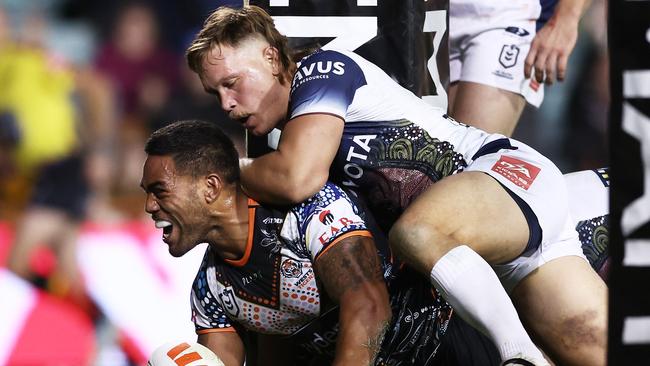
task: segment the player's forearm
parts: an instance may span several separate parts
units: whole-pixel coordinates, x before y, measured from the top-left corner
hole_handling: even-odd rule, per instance
[[[378,354],[391,317],[390,309],[379,305],[377,306],[368,306],[362,309],[358,309],[354,310],[354,314],[350,314],[346,317],[343,313],[343,308],[340,317],[340,327],[337,345],[336,355],[333,365],[373,365]]]
[[[592,0],[560,0],[557,5],[553,15],[549,22],[551,24],[565,23],[573,25],[573,24],[577,24],[584,13],[589,6]]]
[[[372,364],[378,353],[388,324],[392,315],[387,288],[383,278],[380,263],[373,240],[369,237],[359,236],[352,236],[343,239],[316,260],[316,272],[323,282],[329,296],[340,305],[339,318],[340,325],[334,365],[365,365]]]
[[[236,332],[216,332],[199,335],[197,342],[207,347],[218,356],[225,366],[240,366],[244,365],[245,357],[245,350],[244,345],[239,336]]]
[[[289,204],[296,204],[310,198],[325,184],[327,177],[306,171],[299,165],[282,155],[281,151],[274,151],[263,156],[249,161],[240,163],[241,173],[241,181],[245,192],[254,199],[261,202],[280,205]]]

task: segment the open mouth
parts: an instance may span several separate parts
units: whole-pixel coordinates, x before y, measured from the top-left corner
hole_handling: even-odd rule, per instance
[[[163,240],[164,240],[168,239],[171,234],[173,229],[173,225],[171,222],[163,220],[156,220],[155,223],[156,228],[162,228],[163,230]]]
[[[236,119],[241,124],[246,127],[248,121],[250,117],[250,115]]]

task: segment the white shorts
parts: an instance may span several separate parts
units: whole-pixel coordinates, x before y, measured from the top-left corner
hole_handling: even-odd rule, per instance
[[[510,294],[515,286],[525,277],[536,269],[553,260],[561,257],[574,256],[579,257],[588,262],[583,252],[580,241],[577,237],[567,237],[564,241],[547,242],[543,242],[534,252],[523,255],[508,263],[497,265],[492,265],[492,267],[499,278],[505,290]],[[576,234],[575,227],[568,225],[567,228]]]
[[[481,171],[491,176],[507,189],[522,209],[531,231],[529,244],[523,254],[509,263],[493,266],[507,291],[511,291],[517,283],[531,272],[549,261],[559,257],[576,255],[585,259],[575,226],[569,210],[568,192],[563,175],[551,161],[530,147],[515,140],[503,138],[493,141],[482,148],[485,153],[468,164],[465,171]],[[509,142],[515,149],[507,148]]]
[[[536,19],[509,20],[500,18],[493,21],[478,17],[454,17],[450,14],[449,24],[450,30],[449,40],[450,82],[464,81],[478,83],[513,92],[523,96],[529,104],[538,108],[544,97],[544,86],[533,79],[525,79],[524,74],[524,63],[532,41],[536,33]]]
[[[607,168],[601,168],[593,170],[586,170],[570,173],[564,175],[569,195],[569,204],[570,210],[576,225],[581,221],[603,216],[609,213],[609,172]]]

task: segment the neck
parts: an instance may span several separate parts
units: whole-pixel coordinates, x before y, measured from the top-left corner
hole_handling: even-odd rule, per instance
[[[282,100],[280,105],[283,105],[287,107],[284,111],[284,117],[276,127],[281,130],[283,129],[285,125],[289,118],[290,91],[291,87],[290,83],[286,85],[282,85],[283,89],[282,90],[282,94],[281,96]]]
[[[245,252],[248,239],[249,224],[248,211],[248,196],[243,192],[238,183],[230,190],[226,190],[222,191],[218,206],[212,212],[212,221],[216,223],[213,227],[208,241],[211,247],[224,259],[235,260],[242,258]]]

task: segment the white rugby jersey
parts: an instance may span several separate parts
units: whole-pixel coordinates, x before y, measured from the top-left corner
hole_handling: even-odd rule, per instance
[[[321,50],[303,59],[299,65],[293,79],[290,97],[290,118],[311,113],[327,113],[336,115],[344,119],[347,127],[354,127],[350,124],[369,122],[378,122],[373,125],[378,131],[383,129],[385,125],[394,125],[397,129],[407,121],[412,122],[414,126],[425,130],[431,137],[451,144],[455,153],[468,160],[490,137],[487,133],[458,122],[446,116],[444,110],[430,105],[394,81],[380,68],[353,52],[340,50]]]
[[[512,148],[510,140],[501,135],[488,133],[470,126],[460,123],[445,115],[443,110],[430,105],[394,81],[378,67],[354,53],[346,51],[322,50],[303,58],[292,81],[289,106],[290,118],[312,113],[326,113],[341,117],[345,122],[341,144],[331,167],[330,177],[335,183],[350,188],[364,196],[381,227],[387,229],[414,198],[431,184],[445,177],[461,171],[474,160],[481,156],[505,148]]]

